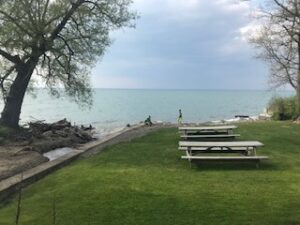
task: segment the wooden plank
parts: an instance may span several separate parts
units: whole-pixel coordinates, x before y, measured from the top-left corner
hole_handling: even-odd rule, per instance
[[[262,146],[264,145],[260,142],[256,141],[241,141],[223,142],[204,142],[186,141],[180,141],[179,144],[179,146],[184,147],[257,147]]]
[[[266,160],[270,158],[267,156],[181,156],[182,159],[195,160],[212,161],[248,161],[262,160]]]
[[[213,135],[181,135],[181,138],[229,138],[240,137],[240,134],[217,134]]]
[[[178,149],[182,151],[188,151],[192,153],[192,152],[197,153],[238,153],[245,154],[252,150],[245,149],[240,148],[232,149],[220,149],[222,148],[214,149],[209,149],[209,150],[206,148],[194,148],[188,149],[185,147],[179,147]]]
[[[234,125],[225,125],[223,126],[201,126],[187,127],[189,126],[183,127],[182,127],[177,128],[181,131],[192,130],[190,131],[194,130],[198,131],[205,130],[226,130],[235,129],[238,127]]]
[[[190,154],[195,153],[209,154],[212,153],[210,154],[222,153],[226,154],[233,153],[237,153],[245,155],[249,155],[248,154],[249,151],[240,149],[232,150],[224,150],[218,149],[220,150],[201,150],[193,151],[195,150],[189,151],[192,153]]]
[[[180,147],[177,149],[184,151],[189,151],[187,150],[194,151],[207,151],[207,147]],[[252,148],[246,147],[232,147],[231,150],[242,151],[252,150]],[[216,147],[212,150],[216,151],[214,150],[222,150],[222,148],[220,147]],[[226,150],[227,152],[227,149]]]

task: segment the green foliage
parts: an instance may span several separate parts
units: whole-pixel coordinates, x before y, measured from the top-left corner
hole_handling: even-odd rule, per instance
[[[5,99],[18,71],[17,69],[20,64],[26,64],[31,58],[38,58],[34,74],[40,80],[49,88],[50,93],[57,97],[60,97],[60,91],[64,89],[67,95],[73,98],[77,103],[89,105],[92,103],[91,99],[92,93],[88,76],[90,70],[97,60],[104,55],[106,48],[112,43],[109,35],[111,31],[124,27],[130,27],[134,26],[134,21],[137,17],[135,13],[130,10],[131,0],[33,0],[12,0],[8,1],[0,1],[0,89]],[[27,89],[29,91],[35,89],[31,88]]]
[[[10,138],[12,135],[16,133],[16,129],[15,131],[14,129],[3,126],[0,126],[0,145],[4,143],[6,139]]]
[[[101,153],[91,158],[80,160],[50,175],[27,188],[23,192],[22,211],[20,217],[20,224],[27,225],[52,225],[53,196],[56,197],[57,224],[87,225],[91,224],[116,225],[210,225],[214,224],[223,225],[295,225],[300,223],[300,181],[299,177],[300,171],[299,140],[300,126],[289,122],[271,122],[258,123],[240,123],[237,132],[241,133],[243,140],[258,140],[264,143],[266,147],[258,148],[258,154],[270,156],[270,161],[261,163],[260,169],[256,169],[254,164],[240,163],[221,163],[201,164],[190,169],[188,161],[180,159],[181,152],[177,150],[179,137],[177,129],[165,129],[134,141],[111,146]],[[17,197],[7,204],[2,204],[0,211],[0,225],[11,225],[14,220],[17,204]]]
[[[289,97],[285,98],[281,97],[274,97],[276,98],[272,98],[270,102],[268,107],[271,112],[273,113],[272,118],[275,120],[292,120],[298,118],[297,107],[296,97]]]
[[[16,131],[11,128],[6,127],[4,126],[0,126],[0,138],[6,138],[8,137]]]

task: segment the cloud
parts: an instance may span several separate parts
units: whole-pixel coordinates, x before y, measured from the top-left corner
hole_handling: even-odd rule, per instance
[[[230,13],[248,13],[250,8],[250,4],[248,1],[234,0],[216,0],[215,3],[215,5],[221,7],[222,9],[223,10]]]
[[[257,66],[257,62],[252,59],[254,53],[246,41],[246,37],[249,33],[252,25],[250,17],[253,8],[250,2],[234,0],[136,0],[133,8],[137,9],[141,17],[137,24],[137,28],[133,30],[123,30],[113,34],[115,41],[104,57],[103,62],[93,70],[93,74],[111,74],[103,80],[94,83],[99,86],[102,81],[107,86],[114,85],[119,82],[117,86],[138,87],[176,88],[181,87],[206,88],[208,83],[213,88],[212,77],[222,83],[218,87],[230,88],[230,82],[224,82],[225,79],[236,79],[235,75],[246,76],[255,68],[259,69],[254,75],[260,84],[264,78],[261,74],[266,72],[261,65]],[[126,84],[125,78],[129,80]],[[241,84],[244,79],[240,79]]]

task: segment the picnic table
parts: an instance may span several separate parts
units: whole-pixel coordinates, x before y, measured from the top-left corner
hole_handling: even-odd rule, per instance
[[[232,133],[233,129],[235,129],[238,127],[234,125],[223,125],[221,126],[190,126],[180,127],[178,128],[180,132],[183,132],[184,134],[193,133],[228,133],[226,134]]]
[[[260,160],[268,159],[268,156],[257,156],[256,153],[257,148],[263,146],[262,142],[254,141],[242,141],[220,142],[201,142],[179,141],[179,150],[182,150],[186,152],[186,156],[182,156],[182,159],[188,159],[191,163],[193,160],[202,161],[211,161],[213,160],[218,161],[222,160],[223,161],[255,161],[257,166]],[[196,155],[199,153],[241,153],[243,156],[226,156],[224,155],[212,156]]]
[[[183,127],[179,127],[179,131],[181,134],[181,138],[186,139],[225,139],[238,137],[241,135],[237,134],[233,134],[233,129],[237,129],[237,126],[233,125],[224,125],[222,126],[205,126]]]

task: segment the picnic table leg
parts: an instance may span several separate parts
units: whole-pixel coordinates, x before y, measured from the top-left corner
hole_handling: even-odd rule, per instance
[[[187,148],[189,156],[192,156],[192,152],[191,147],[189,147]]]
[[[253,155],[256,156],[256,147],[253,147]]]
[[[256,148],[254,147],[247,147],[247,155],[250,156],[256,156]]]
[[[259,166],[260,161],[258,159],[256,162],[256,167],[258,170]]]
[[[186,155],[190,158],[188,158],[190,166],[190,170],[192,167],[192,160],[189,156],[193,155],[192,154],[192,152],[191,147],[188,147],[186,151]]]
[[[247,146],[245,152],[241,153],[244,154],[242,155],[249,156],[249,150]]]

